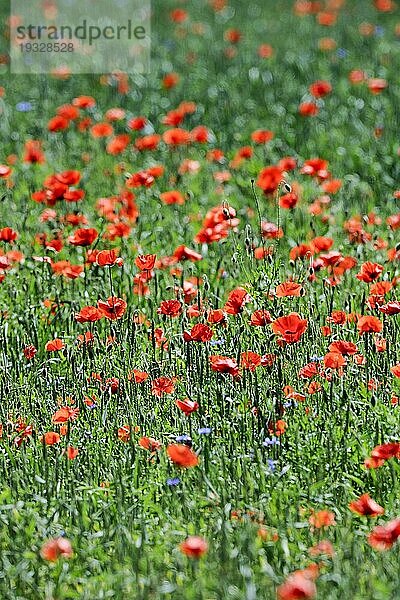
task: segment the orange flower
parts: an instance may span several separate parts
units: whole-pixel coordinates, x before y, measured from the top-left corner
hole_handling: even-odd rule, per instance
[[[54,562],[60,557],[67,558],[71,558],[73,554],[72,548],[71,544],[68,539],[60,537],[59,538],[51,539],[44,543],[40,551],[40,554],[43,559],[47,561]]]
[[[183,444],[170,444],[167,448],[167,453],[172,462],[177,465],[183,468],[188,468],[196,466],[199,464],[199,459],[196,453],[187,446]]]
[[[301,319],[300,315],[296,313],[290,313],[289,315],[276,319],[271,326],[274,333],[282,338],[286,343],[294,343],[298,341],[307,328],[309,322],[305,319]]]
[[[394,377],[399,377],[400,379],[400,363],[398,363],[398,364],[392,367],[391,367],[390,371],[396,376]]]
[[[367,494],[364,494],[356,500],[349,503],[349,509],[353,512],[359,515],[363,516],[367,516],[376,517],[380,515],[383,515],[385,511],[383,507],[378,504]]]
[[[42,440],[45,445],[52,445],[56,444],[60,442],[60,436],[58,433],[50,431],[50,432],[45,433],[42,439]]]
[[[164,192],[160,194],[160,198],[163,202],[164,204],[169,205],[175,204],[179,205],[183,205],[185,203],[185,199],[183,195],[178,191],[177,190],[174,190],[170,191]]]
[[[79,452],[79,450],[78,449],[71,446],[68,446],[67,451],[67,457],[69,460],[73,460],[78,456]]]
[[[79,408],[73,408],[68,406],[64,406],[59,409],[53,414],[52,419],[52,423],[56,424],[60,424],[76,420],[79,414],[80,410]]]
[[[324,539],[309,549],[309,552],[310,556],[318,556],[322,554],[327,556],[332,557],[336,554],[335,553],[332,543],[328,540]]]
[[[326,510],[320,510],[322,511],[313,512],[309,519],[309,524],[318,529],[321,528],[336,525],[334,513],[330,511]]]
[[[162,445],[159,441],[151,437],[141,437],[139,441],[139,446],[151,452],[154,452],[160,449]]]
[[[181,543],[179,547],[182,553],[191,558],[198,559],[206,553],[208,549],[208,545],[206,541],[202,537],[196,536],[189,536],[185,541]]]

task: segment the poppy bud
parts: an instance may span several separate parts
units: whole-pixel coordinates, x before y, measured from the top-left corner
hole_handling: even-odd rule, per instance
[[[399,252],[400,250],[400,242],[396,244],[395,248],[396,252]]]
[[[282,182],[285,191],[286,193],[290,193],[292,192],[292,188],[289,183],[288,183],[285,181]]]

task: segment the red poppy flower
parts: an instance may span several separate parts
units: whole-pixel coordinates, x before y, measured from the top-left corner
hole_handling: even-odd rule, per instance
[[[162,82],[164,89],[169,89],[176,86],[180,79],[179,75],[174,72],[173,72],[166,74],[163,78]]]
[[[358,319],[357,324],[357,328],[360,335],[373,332],[378,333],[382,331],[383,325],[381,321],[377,317],[373,316],[363,316]]]
[[[280,298],[285,297],[297,297],[301,296],[304,291],[304,289],[301,285],[291,281],[287,281],[277,286],[275,291],[276,297]]]
[[[334,513],[330,511],[326,510],[322,510],[315,512],[310,516],[309,521],[310,525],[318,529],[321,528],[336,525]]]
[[[68,241],[75,246],[80,246],[84,247],[89,246],[97,239],[98,233],[96,229],[92,228],[88,228],[86,229],[82,228],[75,231],[73,235],[68,237]]]
[[[337,340],[329,345],[329,351],[333,353],[338,353],[344,355],[352,355],[357,353],[357,348],[354,343],[341,340]]]
[[[181,128],[174,128],[168,130],[164,132],[163,136],[163,141],[168,145],[174,146],[177,145],[185,145],[191,143],[191,137],[190,133],[186,130]]]
[[[213,336],[213,332],[211,328],[207,325],[203,324],[197,324],[193,326],[193,327],[190,333],[185,331],[183,335],[184,341],[188,342],[192,341],[203,342],[207,342],[211,340]]]
[[[326,179],[330,176],[327,170],[328,166],[328,161],[318,158],[314,158],[306,161],[305,162],[301,170],[301,173],[322,179]]]
[[[145,255],[139,255],[135,260],[135,265],[142,271],[151,271],[154,267],[156,259],[156,255],[154,254],[149,254]]]
[[[322,540],[315,545],[309,549],[309,552],[310,556],[316,556],[325,555],[331,557],[335,556],[335,552],[332,543],[328,540],[324,539],[326,540]]]
[[[300,315],[296,313],[290,313],[289,315],[276,319],[271,326],[274,333],[282,338],[286,343],[293,343],[297,342],[306,330],[308,326],[308,321],[305,319],[301,319]]]
[[[80,323],[91,322],[95,322],[103,318],[104,314],[100,309],[94,306],[88,306],[82,308],[75,316],[75,320]]]
[[[253,351],[242,352],[241,357],[240,364],[243,369],[247,369],[254,372],[256,368],[261,365],[261,356]]]
[[[130,382],[133,378],[135,382],[135,383],[139,384],[147,380],[148,378],[148,373],[134,369],[133,369],[131,373],[128,374],[128,379]]]
[[[80,410],[79,408],[73,408],[69,406],[64,406],[59,409],[53,414],[52,419],[52,423],[57,424],[62,424],[67,422],[76,420],[79,414]]]
[[[95,138],[99,138],[111,136],[113,134],[114,130],[111,124],[106,122],[102,123],[98,123],[92,126],[90,132],[91,130],[91,135]]]
[[[140,130],[144,128],[147,122],[147,121],[146,117],[139,116],[137,117],[133,117],[128,123],[128,127],[131,129],[136,130]]]
[[[326,368],[335,369],[339,369],[345,365],[346,365],[346,360],[343,356],[342,354],[335,352],[328,352],[324,357],[324,364]]]
[[[165,394],[169,394],[174,392],[175,387],[175,379],[162,376],[152,381],[152,386],[151,390],[153,395],[160,397]]]
[[[383,266],[377,263],[367,262],[361,265],[360,272],[356,276],[359,280],[366,283],[370,283],[380,277],[380,276],[383,271]]]
[[[400,442],[391,442],[376,446],[371,453],[371,457],[375,459],[379,459],[386,460],[396,457],[400,458]]]
[[[161,136],[157,134],[152,134],[145,136],[135,139],[135,148],[140,151],[149,151],[157,149],[158,146],[161,139]]]
[[[390,369],[394,376],[400,378],[400,363],[398,363],[398,364],[394,366]]]
[[[113,249],[109,250],[103,250],[98,252],[96,257],[96,261],[97,265],[102,267],[107,266],[111,266],[115,265],[119,266],[119,267],[123,265],[123,260],[120,258],[118,258],[118,254],[116,250]]]
[[[211,369],[216,372],[225,373],[231,374],[233,377],[237,377],[239,373],[239,368],[237,363],[235,359],[223,356],[218,355],[214,355],[209,357],[211,365]]]
[[[297,205],[298,201],[298,197],[296,193],[292,192],[291,192],[284,195],[279,198],[279,206],[284,209],[290,210],[294,208]]]
[[[193,412],[197,411],[199,407],[199,404],[195,401],[193,401],[187,398],[183,399],[183,400],[179,399],[175,401],[176,406],[186,415],[190,415]]]
[[[23,353],[26,359],[28,360],[32,360],[36,354],[37,353],[37,349],[32,345],[28,345],[23,348]]]
[[[63,349],[65,346],[62,340],[58,338],[55,339],[47,342],[45,346],[45,350],[49,352],[59,351]]]
[[[40,552],[41,557],[46,561],[55,562],[59,557],[70,559],[73,555],[72,547],[69,540],[60,536],[59,538],[52,539],[45,542],[42,546]]]
[[[102,312],[105,318],[112,320],[116,320],[121,318],[124,314],[127,307],[127,303],[123,299],[116,297],[109,297],[106,301],[98,300],[98,307]]]
[[[389,522],[382,526],[376,526],[368,536],[368,542],[370,546],[376,550],[380,551],[384,551],[390,549],[394,544],[400,536],[400,517]]]
[[[208,549],[208,545],[206,541],[202,537],[196,536],[189,536],[185,541],[181,543],[179,547],[182,553],[191,558],[198,559],[206,553]]]
[[[55,116],[49,120],[47,127],[49,132],[56,132],[64,130],[68,128],[70,123],[71,122],[67,119],[61,116]]]
[[[353,501],[349,503],[349,509],[357,514],[361,516],[367,516],[376,517],[380,515],[383,515],[385,511],[383,507],[378,504],[367,494],[362,494],[358,499]]]
[[[228,299],[223,309],[226,313],[234,315],[239,314],[242,310],[245,303],[250,302],[251,298],[248,293],[245,289],[239,287],[230,292]]]
[[[372,78],[368,80],[368,87],[372,94],[376,95],[381,93],[388,85],[386,80],[385,79],[377,78]]]
[[[201,254],[183,245],[177,247],[174,252],[173,257],[179,261],[188,260],[194,262],[201,260],[203,258]]]
[[[266,195],[275,192],[282,180],[282,171],[280,167],[276,166],[270,166],[264,168],[259,174],[256,184],[259,188],[261,188]]]
[[[182,310],[182,305],[180,301],[171,299],[173,300],[162,301],[156,313],[166,315],[172,317],[177,317],[181,314]]]
[[[195,452],[190,448],[183,444],[170,444],[167,448],[167,453],[172,462],[178,466],[185,468],[190,468],[199,465],[199,458]]]
[[[273,320],[270,313],[266,310],[260,309],[261,310],[256,310],[251,316],[250,325],[255,326],[259,326],[263,327],[271,323]]]

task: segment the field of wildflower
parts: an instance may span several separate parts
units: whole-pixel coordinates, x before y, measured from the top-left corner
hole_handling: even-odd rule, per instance
[[[5,600],[274,600],[396,600],[400,599],[400,149],[400,10],[398,0],[162,0],[153,2],[151,71],[147,74],[73,75],[66,66],[48,75],[11,75],[7,63],[7,27],[10,17],[3,7],[0,76],[0,599]]]

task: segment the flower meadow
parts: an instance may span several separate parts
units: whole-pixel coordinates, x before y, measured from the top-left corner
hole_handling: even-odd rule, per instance
[[[66,66],[46,76],[8,74],[6,52],[1,56],[0,103],[0,465],[0,597],[5,600],[71,600],[76,599],[277,600],[397,600],[400,596],[400,295],[400,150],[399,133],[400,9],[393,0],[249,0],[164,0],[153,3],[151,73],[146,74],[73,75]]]

